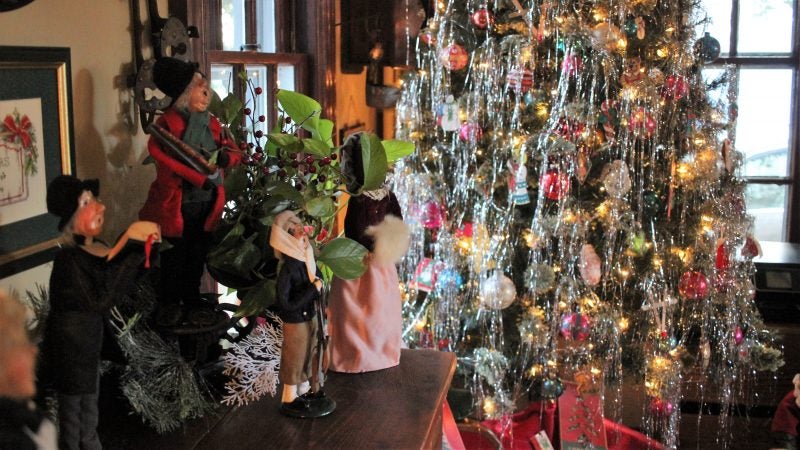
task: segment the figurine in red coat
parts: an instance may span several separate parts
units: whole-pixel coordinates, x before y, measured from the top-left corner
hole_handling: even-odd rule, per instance
[[[220,122],[207,111],[211,98],[211,92],[207,79],[197,71],[196,65],[166,56],[157,60],[153,70],[153,79],[158,88],[173,99],[173,103],[155,123],[193,148],[208,161],[217,152],[216,165],[220,168],[211,174],[204,173],[186,164],[166,145],[158,138],[152,135],[148,143],[148,150],[156,164],[157,176],[150,188],[146,202],[139,213],[140,219],[159,223],[163,237],[173,246],[161,254],[161,281],[159,285],[159,296],[162,304],[194,304],[200,297],[200,281],[210,244],[210,233],[219,221],[225,202],[225,192],[222,184],[223,170],[240,162],[242,154],[234,148],[234,143],[224,133]],[[159,314],[160,325],[172,326],[180,320],[180,316]]]

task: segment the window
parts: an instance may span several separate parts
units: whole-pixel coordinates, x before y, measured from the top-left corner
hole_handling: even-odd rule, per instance
[[[735,96],[738,113],[735,130],[735,146],[743,155],[743,175],[748,183],[745,192],[748,212],[755,217],[754,234],[761,240],[799,242],[800,238],[800,186],[798,179],[800,160],[798,149],[798,92],[798,39],[795,27],[797,11],[793,0],[702,0],[710,21],[697,29],[698,39],[708,33],[720,42],[721,57],[705,69],[705,78],[710,79],[718,75],[727,66],[732,68],[735,75],[729,88]]]
[[[296,90],[316,98],[323,106],[325,117],[333,119],[334,88],[333,83],[334,5],[334,0],[187,0],[186,9],[187,23],[200,25],[200,39],[195,43],[194,56],[208,74],[213,88],[222,98],[232,91],[245,99],[253,109],[267,112],[269,126],[276,118],[273,109],[275,92],[278,88]],[[267,95],[259,96],[260,102],[254,105],[252,98],[238,81],[238,74],[245,72]]]

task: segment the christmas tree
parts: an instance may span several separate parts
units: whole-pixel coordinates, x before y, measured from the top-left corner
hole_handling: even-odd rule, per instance
[[[644,385],[649,404],[645,416],[646,431],[671,447],[676,447],[682,377],[718,387],[707,392],[727,410],[754,371],[778,368],[783,363],[754,306],[753,258],[759,252],[744,205],[743,182],[738,176],[742,157],[733,147],[736,115],[735,95],[727,92],[732,72],[705,67],[719,56],[719,43],[707,34],[699,39],[694,35],[707,19],[693,0],[494,0],[440,0],[418,39],[418,69],[406,77],[397,113],[398,138],[415,141],[417,152],[396,167],[395,190],[413,227],[412,249],[403,263],[407,343],[457,352],[460,365],[456,381],[472,392],[475,417],[498,418],[512,411],[525,399],[556,399],[566,380],[620,390],[624,376]]]

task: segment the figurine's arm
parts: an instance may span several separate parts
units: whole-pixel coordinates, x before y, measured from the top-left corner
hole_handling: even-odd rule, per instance
[[[207,176],[192,169],[168,155],[164,150],[161,143],[154,137],[150,137],[148,144],[148,151],[157,164],[165,166],[170,170],[196,187],[202,187],[206,180]],[[168,123],[165,121],[159,124],[169,130]]]

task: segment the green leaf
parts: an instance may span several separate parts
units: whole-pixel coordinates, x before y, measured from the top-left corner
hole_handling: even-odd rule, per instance
[[[302,140],[304,149],[306,152],[317,156],[324,157],[331,155],[332,150],[327,144],[319,140],[314,138],[310,139],[307,138]]]
[[[280,199],[284,199],[296,203],[297,205],[304,206],[305,201],[301,193],[296,190],[293,186],[288,183],[281,181],[275,181],[266,186],[266,190],[273,196]]]
[[[268,136],[269,141],[272,142],[281,147],[286,147],[299,142],[300,140],[297,136],[289,134],[281,133],[269,133]]]
[[[336,209],[333,200],[328,196],[323,196],[314,198],[308,201],[305,208],[307,212],[310,216],[320,218],[329,217],[334,214]]]
[[[240,306],[236,312],[234,317],[245,317],[259,314],[275,303],[276,299],[276,280],[269,278],[261,281],[248,291],[244,297]]]
[[[212,253],[216,253],[224,251],[232,247],[239,239],[243,234],[246,228],[240,223],[236,223],[220,242],[212,252]]]
[[[326,119],[320,119],[318,127],[319,134],[318,138],[325,142],[329,147],[333,147],[333,141],[332,137],[334,128],[334,124],[333,121]]]
[[[384,184],[388,166],[386,154],[379,138],[375,135],[371,133],[362,132],[360,141],[362,150],[362,154],[364,173],[364,184],[361,189],[363,192],[380,188]]]
[[[322,275],[322,279],[323,279],[325,283],[329,283],[332,281],[333,275],[333,271],[325,264],[320,261],[317,261],[317,265]]]
[[[252,243],[258,235],[254,234],[248,238],[240,241],[227,249],[223,247],[208,256],[208,264],[222,271],[239,277],[246,278],[250,276],[251,272],[259,263],[261,259],[261,251]]]
[[[247,167],[243,165],[238,165],[231,170],[226,172],[226,176],[223,183],[225,188],[227,198],[234,199],[243,193],[244,193],[248,186],[248,182]]]
[[[241,100],[233,94],[228,94],[222,101],[223,110],[222,111],[223,116],[220,118],[224,124],[232,124],[236,119],[241,117],[242,115],[243,104]]]
[[[415,145],[411,142],[399,140],[383,140],[382,144],[385,150],[387,161],[393,162],[398,160],[413,153],[415,149]]]
[[[347,238],[340,237],[332,240],[323,248],[318,260],[327,265],[336,276],[343,279],[354,279],[360,277],[366,270],[363,260],[368,252],[366,248],[357,242]]]
[[[305,129],[309,131],[319,133],[319,118],[321,110],[320,104],[315,100],[302,94],[296,92],[285,90],[279,90],[277,96],[278,102],[282,108],[296,124],[300,124]]]
[[[279,146],[269,138],[265,147],[265,151],[268,155],[273,156],[277,156],[277,150]],[[283,116],[280,116],[275,124],[269,134],[280,134],[282,129],[283,120]]]

